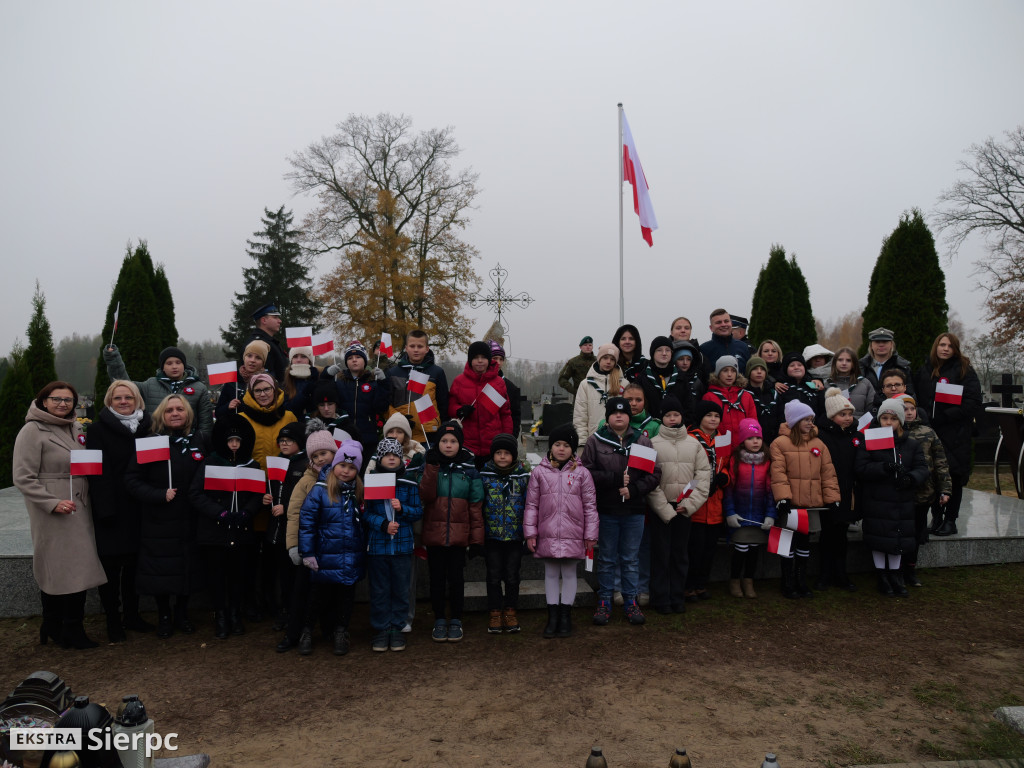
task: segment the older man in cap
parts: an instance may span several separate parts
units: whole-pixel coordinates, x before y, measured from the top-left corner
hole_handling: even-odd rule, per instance
[[[288,365],[288,356],[274,337],[280,331],[282,324],[280,312],[274,304],[266,304],[257,309],[251,316],[256,326],[246,343],[256,340],[266,343],[269,349],[269,353],[266,362],[266,368],[274,377],[277,382],[283,382],[285,370]]]
[[[559,375],[558,384],[574,398],[579,385],[585,380],[590,369],[597,360],[593,352],[593,340],[591,336],[584,336],[579,343],[580,354],[570,359],[564,366]]]
[[[876,393],[876,397],[882,393],[880,381],[884,372],[893,368],[900,368],[907,375],[908,392],[913,396],[912,385],[913,377],[911,371],[911,362],[899,356],[896,352],[893,331],[884,327],[880,327],[868,332],[869,352],[859,361],[863,376],[871,383]]]

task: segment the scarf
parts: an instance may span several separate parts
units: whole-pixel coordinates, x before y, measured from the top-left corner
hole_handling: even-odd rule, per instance
[[[143,412],[141,409],[137,409],[131,414],[127,415],[123,415],[111,410],[111,413],[119,420],[122,425],[128,429],[130,433],[135,434],[143,416]]]
[[[767,455],[763,450],[756,453],[752,453],[741,446],[738,453],[740,463],[751,465],[759,465],[767,462]]]

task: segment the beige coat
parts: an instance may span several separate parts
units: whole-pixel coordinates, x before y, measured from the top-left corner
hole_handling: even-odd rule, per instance
[[[586,379],[580,384],[576,394],[573,415],[573,424],[579,439],[579,447],[583,447],[590,436],[594,434],[605,417],[605,404],[602,400],[601,394],[588,382],[592,380],[605,392],[605,398],[620,396],[621,391],[607,392],[609,374],[601,373],[591,369]],[[625,383],[620,374],[620,386]]]
[[[107,582],[98,557],[86,477],[76,477],[71,483],[69,451],[85,449],[78,439],[82,433],[81,426],[73,419],[60,419],[32,403],[29,408],[24,425],[16,437],[13,458],[13,482],[23,496],[29,517],[33,551],[33,572],[40,589],[47,594],[58,595],[80,592]],[[69,497],[72,487],[76,513],[67,515],[53,512],[59,502]]]
[[[296,484],[292,491],[287,511],[286,536],[285,540],[287,550],[298,546],[299,526],[301,507],[307,496],[318,480],[319,473],[311,467],[307,467],[306,471]]]
[[[692,478],[696,480],[696,486],[688,497],[682,501],[681,511],[690,518],[707,500],[712,480],[711,468],[705,451],[698,441],[687,433],[685,427],[662,427],[657,435],[651,438],[651,443],[657,452],[657,464],[661,469],[660,486],[646,497],[647,505],[667,524],[677,515],[676,501]]]
[[[776,501],[789,500],[794,508],[820,507],[840,501],[841,497],[836,472],[828,450],[824,443],[816,437],[799,447],[795,446],[788,436],[780,436],[772,442],[770,449],[771,461],[771,490]]]

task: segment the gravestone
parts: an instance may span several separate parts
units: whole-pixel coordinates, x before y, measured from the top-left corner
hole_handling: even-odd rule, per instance
[[[1024,387],[1014,383],[1012,374],[1003,373],[1001,377],[1001,383],[992,386],[990,391],[1001,396],[1001,406],[986,408],[986,412],[995,415],[1000,429],[1000,441],[994,461],[994,471],[998,488],[998,475],[1001,461],[1009,465],[1018,498],[1024,498],[1024,490],[1020,473],[1024,443],[1024,414],[1021,409],[1014,407],[1013,395],[1024,393]]]

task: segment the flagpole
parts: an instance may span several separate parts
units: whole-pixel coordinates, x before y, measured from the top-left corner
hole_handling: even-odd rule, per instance
[[[623,106],[621,102],[617,104],[618,110],[618,170],[617,189],[619,213],[619,271],[620,285],[619,308],[619,325],[624,325],[624,278],[623,255],[623,212],[622,191],[623,169],[623,139],[622,122]]]

